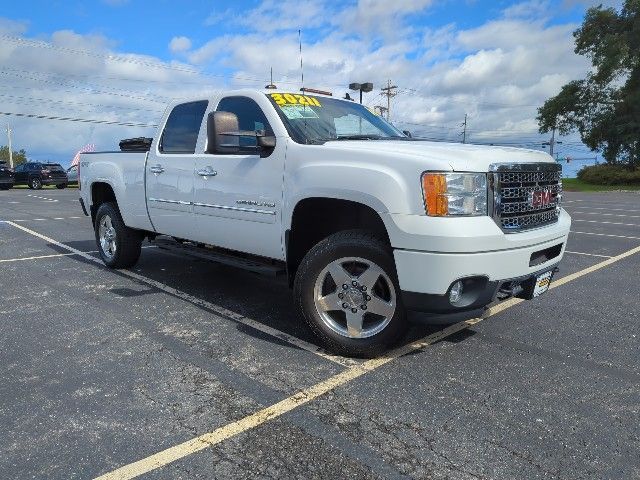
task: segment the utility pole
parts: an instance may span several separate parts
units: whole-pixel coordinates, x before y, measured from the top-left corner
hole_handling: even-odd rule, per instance
[[[463,128],[462,137],[463,135],[463,144],[467,143],[466,142],[467,123],[468,114],[465,113],[465,117],[464,121],[461,125]]]
[[[549,142],[545,142],[541,145],[546,146],[548,145],[550,148],[550,155],[553,157],[555,149],[556,144],[561,144],[564,142],[555,140],[555,136],[556,128],[555,125],[552,130],[552,133],[551,138]]]
[[[9,124],[7,124],[6,130],[7,132],[8,141],[9,159],[10,167],[12,170],[14,166],[13,164],[12,145],[12,141],[11,137],[12,131]]]
[[[390,119],[390,102],[391,98],[397,95],[396,91],[398,87],[394,85],[392,87],[391,82],[391,80],[388,80],[388,82],[387,87],[385,87],[381,89],[383,93],[381,93],[387,97],[386,118],[388,122]]]
[[[388,108],[384,106],[379,105],[375,105],[373,109],[377,111],[379,116],[384,117],[385,117],[385,114],[388,110]]]

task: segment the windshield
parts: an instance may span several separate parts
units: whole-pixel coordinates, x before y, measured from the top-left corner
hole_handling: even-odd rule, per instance
[[[271,93],[267,95],[277,110],[292,138],[299,143],[321,143],[331,140],[346,140],[363,139],[367,140],[388,139],[392,138],[403,139],[407,138],[406,136],[379,116],[374,114],[362,105],[348,101],[330,98],[296,94]]]

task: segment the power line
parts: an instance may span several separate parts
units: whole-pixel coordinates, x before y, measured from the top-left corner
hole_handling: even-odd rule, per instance
[[[132,95],[128,95],[123,93],[102,90],[98,90],[89,84],[86,86],[81,86],[73,84],[70,82],[57,82],[50,80],[5,71],[0,69],[0,75],[10,76],[42,83],[47,84],[59,85],[68,88],[73,88],[81,90],[90,90],[90,93],[110,95],[127,98],[156,103],[167,103],[167,101],[172,100],[168,97],[162,97],[155,94],[155,98],[164,98],[165,101],[156,100],[152,98]],[[138,92],[129,92],[133,94]]]
[[[158,113],[162,113],[165,109],[149,109],[136,106],[117,105],[99,104],[94,103],[72,102],[51,99],[32,97],[10,95],[8,94],[0,94],[0,97],[12,99],[7,102],[10,103],[22,104],[47,103],[72,107],[83,106],[95,108],[103,108],[122,109],[136,111],[144,111]]]
[[[154,124],[146,124],[134,122],[117,121],[107,120],[88,119],[69,117],[52,116],[46,115],[31,114],[12,112],[0,112],[0,115],[9,116],[40,119],[51,120],[55,120],[75,122],[86,123],[120,126],[148,128],[157,128],[158,125]]]

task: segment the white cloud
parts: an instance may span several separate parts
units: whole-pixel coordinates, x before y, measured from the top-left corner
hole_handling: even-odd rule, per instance
[[[429,12],[432,0],[398,0],[392,3],[368,0],[344,6],[322,2],[265,1],[248,12],[216,12],[208,21],[225,21],[244,26],[241,33],[220,35],[212,29],[210,40],[196,45],[187,37],[174,36],[167,47],[184,61],[165,62],[150,56],[128,52],[116,53],[114,41],[99,35],[81,35],[68,30],[52,33],[45,48],[0,42],[0,66],[9,73],[0,77],[9,83],[0,93],[0,101],[15,111],[156,123],[167,100],[222,86],[263,86],[268,82],[270,68],[274,69],[274,82],[283,88],[299,89],[300,71],[297,28],[302,27],[305,85],[332,90],[336,96],[344,96],[349,82],[373,81],[376,90],[365,96],[365,103],[372,105],[387,103],[379,89],[390,79],[401,88],[392,102],[392,119],[403,127],[433,138],[457,139],[465,113],[469,114],[471,140],[539,138],[535,122],[536,108],[570,79],[582,77],[589,67],[587,60],[573,54],[573,24],[549,24],[543,0],[520,3],[502,12],[498,18],[474,28],[462,29],[453,24],[418,30],[408,27],[408,19]],[[72,156],[79,147],[91,141],[101,148],[112,149],[120,138],[153,134],[153,130],[16,119],[16,145],[38,155],[57,154]],[[0,31],[7,28],[27,41],[23,24],[8,24],[0,19]],[[15,97],[42,98],[47,102],[24,101]],[[282,16],[291,11],[299,12],[304,17]],[[205,70],[212,75],[198,74],[199,69]],[[73,52],[89,50],[85,56]]]
[[[544,17],[550,13],[550,5],[548,0],[530,0],[520,3],[514,4],[503,10],[503,15],[507,18],[534,19]]]
[[[169,50],[173,53],[181,53],[191,49],[192,45],[191,41],[188,37],[182,36],[172,38],[169,44]]]

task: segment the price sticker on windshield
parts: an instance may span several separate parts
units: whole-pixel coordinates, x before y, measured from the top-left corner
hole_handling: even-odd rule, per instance
[[[287,93],[283,94],[279,93],[274,93],[270,95],[277,105],[281,106],[291,105],[310,106],[317,107],[321,107],[321,103],[317,99],[313,97],[297,94],[293,94]]]

